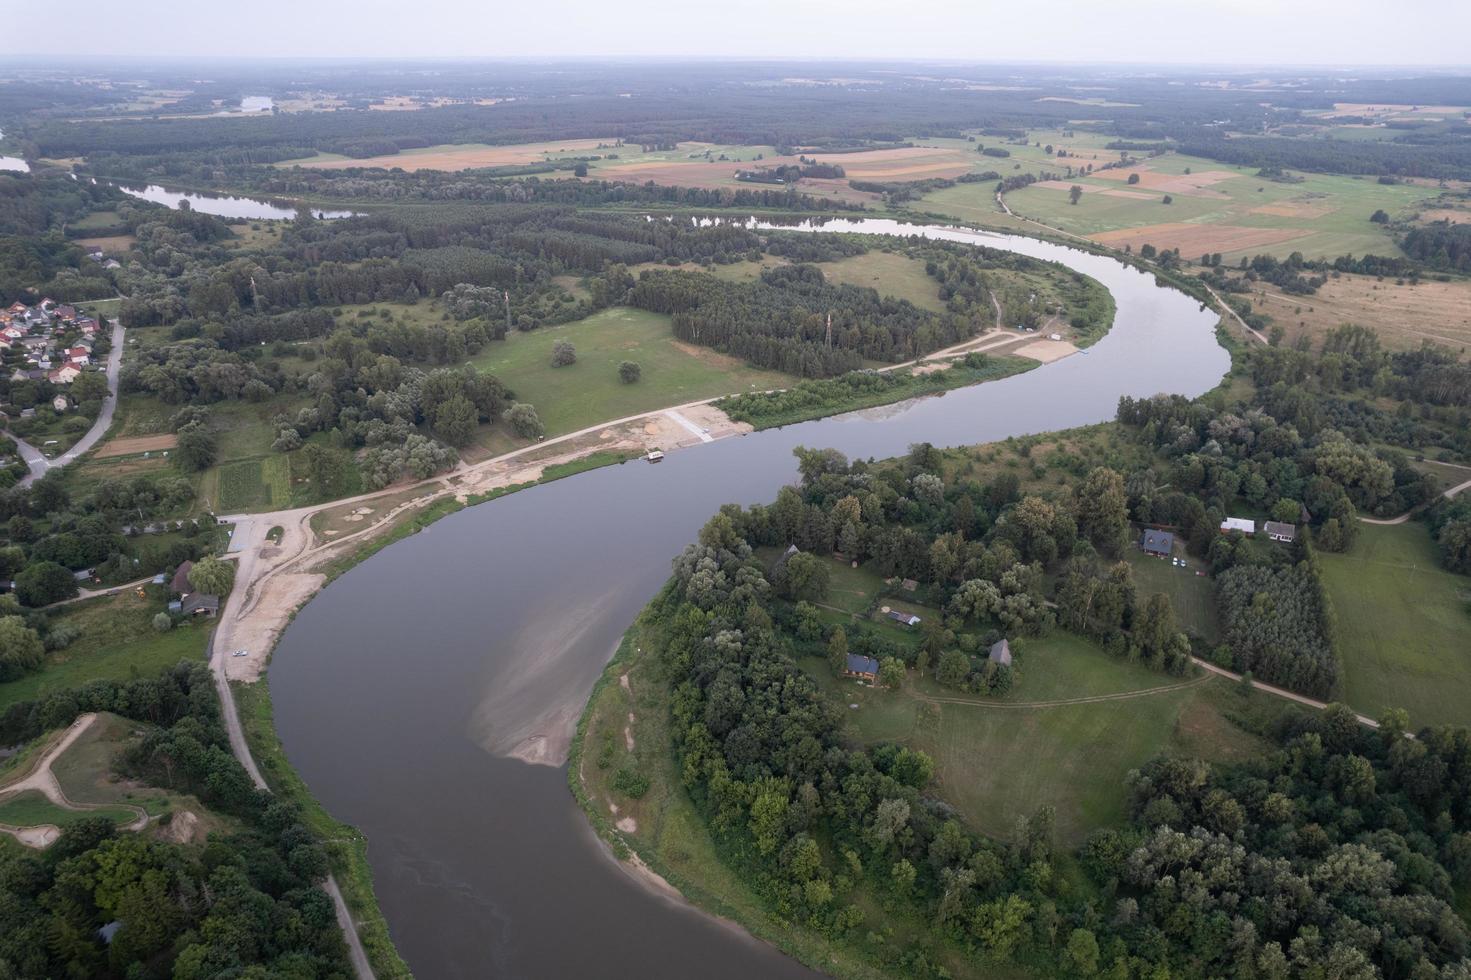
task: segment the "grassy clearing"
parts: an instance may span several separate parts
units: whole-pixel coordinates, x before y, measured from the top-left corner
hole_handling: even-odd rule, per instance
[[[1061,632],[1018,644],[1018,682],[1006,699],[991,699],[962,694],[911,675],[904,689],[893,693],[834,678],[822,658],[806,658],[802,665],[835,701],[846,706],[848,736],[864,745],[892,740],[925,751],[937,761],[935,793],[957,806],[979,832],[1005,837],[1016,820],[1049,803],[1057,809],[1058,840],[1071,848],[1093,828],[1119,823],[1125,818],[1125,775],[1163,751],[1228,759],[1259,749],[1256,739],[1227,720],[1229,685],[1209,678],[1179,689],[1184,680],[1112,658],[1088,640]],[[1121,699],[1034,707],[1034,703],[1128,694]]]
[[[518,399],[535,405],[550,437],[614,419],[733,392],[785,386],[793,382],[789,376],[750,368],[734,358],[675,340],[670,330],[670,317],[627,308],[611,308],[570,324],[510,335],[506,341],[490,344],[470,363],[497,376],[514,390]],[[558,341],[570,341],[577,349],[577,364],[561,368],[550,367],[551,348]],[[635,384],[623,384],[618,377],[618,365],[626,359],[640,363],[643,377]]]
[[[1336,608],[1346,701],[1371,717],[1388,708],[1400,706],[1409,712],[1412,726],[1471,723],[1471,645],[1466,642],[1471,626],[1471,578],[1450,574],[1439,567],[1427,528],[1414,522],[1391,526],[1363,525],[1352,549],[1343,555],[1321,554],[1323,578]]]
[[[1165,593],[1169,597],[1180,625],[1187,631],[1214,643],[1220,637],[1220,624],[1215,604],[1212,581],[1209,576],[1196,574],[1206,567],[1196,559],[1187,558],[1188,567],[1178,567],[1166,560],[1155,558],[1135,550],[1128,553],[1127,558],[1133,568],[1134,580],[1138,594],[1142,598],[1157,593]],[[1184,557],[1183,548],[1179,548],[1180,554]]]
[[[141,807],[153,817],[186,809],[200,819],[200,836],[217,829],[234,829],[237,821],[209,812],[197,798],[153,787],[141,786],[114,776],[114,766],[119,756],[142,738],[149,726],[145,724],[108,713],[100,713],[97,718],[52,765],[52,770],[68,799],[76,803],[99,804],[125,803]]]
[[[356,828],[336,820],[319,804],[286,759],[275,731],[267,677],[251,685],[235,684],[233,689],[246,739],[271,792],[299,806],[303,821],[321,840],[376,976],[389,980],[408,980],[412,975],[395,948],[372,888],[372,872],[367,860],[367,841]]]
[[[136,819],[135,813],[126,809],[110,807],[98,809],[71,810],[60,807],[52,803],[38,791],[27,791],[0,801],[0,824],[23,827],[30,827],[50,824],[60,827],[65,827],[84,819],[102,816],[121,824],[128,823]]]
[[[1435,188],[1407,184],[1380,185],[1372,178],[1303,173],[1299,182],[1283,183],[1257,177],[1255,168],[1237,167],[1201,158],[1170,154],[1124,169],[1027,187],[1006,196],[1012,210],[1049,225],[1116,245],[1179,247],[1186,258],[1195,259],[1205,252],[1221,252],[1228,259],[1259,253],[1286,255],[1297,250],[1310,258],[1331,258],[1350,253],[1400,254],[1388,228],[1368,221],[1374,210],[1383,209],[1393,217],[1409,217],[1440,192]],[[1227,175],[1195,189],[1182,183],[1209,173]],[[1085,189],[1077,205],[1069,204],[1068,188],[1074,183]],[[1131,172],[1141,174],[1141,182],[1131,186],[1124,181]],[[1172,204],[1163,204],[1165,194],[1172,196]]]
[[[166,601],[160,588],[149,588],[149,599],[140,599],[131,591],[58,607],[52,614],[53,622],[69,622],[81,627],[82,633],[67,649],[49,652],[42,670],[0,685],[0,711],[15,703],[78,687],[92,680],[123,680],[133,676],[151,676],[183,659],[203,659],[211,625],[209,621],[182,624],[161,635],[152,628],[152,616],[165,609]]]
[[[897,253],[873,249],[863,254],[821,264],[820,268],[829,281],[875,289],[881,294],[908,301],[919,308],[942,313],[946,305],[939,299],[939,282],[926,274],[924,262]]]

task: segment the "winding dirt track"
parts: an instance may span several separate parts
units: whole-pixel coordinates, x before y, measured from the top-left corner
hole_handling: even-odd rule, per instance
[[[63,735],[34,762],[26,775],[0,788],[0,803],[26,792],[39,792],[57,807],[72,811],[87,811],[124,809],[136,814],[135,820],[122,829],[139,832],[147,826],[150,818],[141,807],[126,803],[106,804],[78,803],[67,798],[52,770],[52,765],[96,720],[96,713],[86,713],[78,717]],[[10,833],[27,846],[44,848],[54,841],[61,831],[53,825],[24,828],[0,825],[0,831]]]

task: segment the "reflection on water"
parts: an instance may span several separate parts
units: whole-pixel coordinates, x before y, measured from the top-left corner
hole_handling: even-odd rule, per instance
[[[295,204],[285,201],[276,202],[248,197],[232,196],[173,190],[157,185],[142,186],[118,184],[119,188],[129,195],[176,209],[186,200],[192,210],[228,218],[255,219],[293,219],[297,214],[298,209]],[[355,212],[344,210],[318,210],[313,212],[318,218],[331,219],[353,217]]]
[[[567,790],[565,770],[508,758],[506,746],[565,736],[621,635],[669,575],[671,560],[723,502],[769,502],[797,473],[791,451],[797,445],[834,447],[853,457],[892,457],[919,440],[953,447],[1111,419],[1120,395],[1154,395],[1161,385],[1193,397],[1216,385],[1230,365],[1212,332],[1217,319],[1194,300],[1115,260],[1036,240],[882,221],[839,221],[824,228],[934,237],[1005,248],[1070,265],[1108,286],[1117,301],[1116,326],[1083,357],[1070,357],[1010,378],[897,406],[751,434],[672,453],[659,467],[636,462],[599,469],[465,510],[387,548],[336,581],[302,610],[284,635],[269,671],[277,727],[289,758],[328,810],[366,832],[378,896],[402,955],[422,980],[465,977],[799,978],[814,975],[775,950],[642,887],[605,857]]]
[[[26,160],[19,156],[7,155],[0,155],[0,171],[23,172],[29,172],[30,168]],[[3,131],[0,131],[0,140],[3,140]]]

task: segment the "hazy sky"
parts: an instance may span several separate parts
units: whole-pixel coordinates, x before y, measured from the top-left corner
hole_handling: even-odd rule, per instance
[[[0,19],[10,37],[30,39],[22,50],[106,56],[426,57],[586,56],[900,58],[940,58],[979,61],[1457,65],[1471,65],[1471,0],[1090,0],[607,0],[145,0],[75,3],[0,0]]]

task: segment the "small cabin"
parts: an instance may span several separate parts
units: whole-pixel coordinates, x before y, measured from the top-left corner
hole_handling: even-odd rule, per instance
[[[865,680],[871,683],[877,680],[879,664],[875,658],[856,654],[848,654],[842,676]]]
[[[913,627],[919,625],[922,621],[920,617],[897,610],[892,610],[887,613],[888,618],[907,627]]]
[[[1007,639],[1003,638],[990,648],[988,659],[999,666],[1012,666],[1012,654]]]
[[[1226,534],[1236,530],[1247,536],[1253,536],[1256,530],[1255,522],[1250,519],[1228,517],[1220,524],[1220,533]]]
[[[1140,544],[1141,550],[1145,553],[1156,557],[1169,558],[1173,554],[1174,537],[1172,533],[1154,529],[1145,529]]]
[[[1273,521],[1268,521],[1264,523],[1263,529],[1270,540],[1288,543],[1295,541],[1296,532],[1295,525],[1288,523]]]
[[[218,613],[220,601],[218,596],[207,594],[196,593],[185,595],[179,600],[180,606],[179,610],[183,615],[195,617],[215,618]]]

